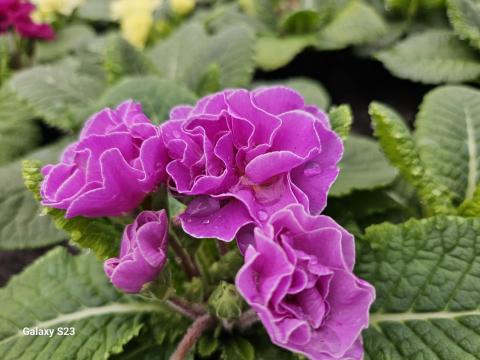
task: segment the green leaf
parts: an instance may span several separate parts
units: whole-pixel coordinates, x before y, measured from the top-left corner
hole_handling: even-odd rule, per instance
[[[290,36],[281,38],[273,35],[267,35],[261,36],[257,39],[255,61],[256,65],[262,70],[269,71],[275,70],[284,66],[291,62],[293,59],[307,47],[312,45],[315,41],[315,36],[308,34],[306,35],[302,35]]]
[[[209,36],[202,25],[194,22],[184,25],[166,40],[153,47],[149,54],[151,60],[158,68],[162,76],[168,79],[187,84],[192,90],[197,90],[203,75],[214,63],[220,68],[220,77],[219,81],[221,88],[246,86],[250,82],[254,69],[253,52],[254,35],[251,30],[243,26],[229,26],[213,36]]]
[[[212,239],[203,239],[197,249],[195,253],[195,259],[197,263],[200,267],[203,277],[212,284],[212,280],[209,271],[211,266],[219,260],[219,255],[218,248],[216,242],[218,240]]]
[[[226,343],[222,353],[222,360],[255,360],[255,351],[251,343],[246,339],[239,336],[231,337],[227,343]]]
[[[360,0],[352,0],[338,12],[330,23],[320,31],[317,41],[317,47],[322,50],[329,50],[345,48],[345,47],[367,43],[375,40],[383,36],[387,33],[387,26],[384,20],[376,11],[372,6]]]
[[[209,357],[214,353],[216,352],[219,346],[219,342],[218,339],[213,336],[209,335],[211,334],[207,334],[203,336],[202,336],[199,341],[197,350],[201,357]]]
[[[111,12],[110,10],[111,0],[86,0],[84,4],[78,9],[77,13],[78,17],[86,20],[95,21],[111,21]]]
[[[480,272],[479,246],[480,236],[480,219],[439,216],[421,220],[412,220],[400,225],[385,224],[372,226],[366,231],[365,239],[372,245],[364,244],[358,257],[356,271],[359,276],[375,286],[377,295],[376,301],[371,310],[370,327],[363,334],[366,359],[387,359],[392,360],[415,359],[477,359],[480,352],[480,336],[478,332],[478,325],[480,321],[480,283],[478,279]]]
[[[329,111],[329,117],[332,128],[344,141],[349,135],[350,131],[353,120],[353,116],[352,111],[349,105],[343,104],[338,106],[333,106]]]
[[[202,76],[197,87],[196,92],[199,96],[203,96],[221,90],[220,78],[221,76],[221,71],[220,67],[216,64],[211,64]]]
[[[318,29],[321,23],[321,17],[320,13],[314,10],[308,9],[302,9],[286,15],[281,21],[280,26],[280,30],[285,33],[292,34],[303,34],[312,32]]]
[[[339,165],[340,169],[340,173],[337,180],[330,191],[330,196],[341,196],[350,194],[353,190],[365,190],[379,188],[391,184],[397,176],[397,170],[390,165],[380,150],[377,143],[365,137],[356,135],[352,135],[344,142],[345,150],[344,155]]]
[[[38,144],[40,136],[40,130],[33,120],[34,116],[29,108],[11,91],[5,87],[0,89],[0,164],[6,163],[24,154],[33,148]]]
[[[22,179],[22,169],[21,160],[0,168],[0,250],[8,250],[40,247],[53,244],[65,239],[68,236],[63,232],[57,230],[50,219],[45,216],[40,216],[40,208],[28,189],[24,185]],[[47,147],[26,156],[48,162],[52,162],[56,160],[60,151],[65,146],[65,142]]]
[[[70,53],[80,49],[86,45],[95,38],[95,32],[88,26],[80,24],[74,24],[61,30],[56,34],[55,41],[47,42],[37,42],[35,50],[35,59],[41,62],[56,60]]]
[[[397,43],[391,48],[379,52],[374,56],[382,62],[387,69],[398,77],[424,83],[435,84],[446,82],[460,82],[477,80],[480,75],[480,58],[477,53],[466,44],[460,40],[449,30],[432,30],[416,33]]]
[[[125,100],[130,99],[141,102],[143,110],[152,121],[156,123],[160,123],[168,119],[169,113],[173,106],[183,104],[190,104],[194,103],[196,98],[193,93],[176,82],[152,76],[137,77],[127,78],[122,80],[117,84],[106,91],[102,97],[97,107],[100,108],[107,106],[114,107]]]
[[[220,257],[220,259],[212,264],[209,269],[209,274],[213,281],[215,283],[221,280],[234,280],[235,276],[240,268],[243,264],[243,258],[238,249],[234,248],[228,252],[224,255]]]
[[[0,325],[0,352],[3,360],[12,360],[25,359],[33,355],[38,358],[53,359],[104,360],[111,354],[120,353],[127,342],[138,334],[142,326],[142,314],[153,313],[161,310],[158,305],[152,303],[134,302],[132,298],[118,293],[109,282],[103,271],[101,264],[91,255],[70,256],[65,249],[57,248],[46,255],[32,265],[20,275],[12,278],[6,288],[0,289],[0,305],[2,309]],[[24,336],[23,328],[51,329],[55,331],[61,328],[74,328],[75,335],[61,337],[57,332],[50,338],[46,336]]]
[[[92,249],[100,259],[103,259],[117,255],[123,227],[117,223],[115,223],[109,218],[92,218],[76,217],[69,219],[65,219],[65,210],[43,207],[43,214],[51,216],[57,228],[66,232],[70,235],[71,240],[82,247]],[[33,193],[38,202],[40,199],[40,187],[43,177],[40,172],[40,161],[25,160],[23,163],[23,177],[25,182],[25,186]]]
[[[11,49],[10,38],[7,34],[3,34],[0,38],[0,87],[7,80],[11,73],[10,66],[10,57]]]
[[[84,121],[87,113],[103,91],[104,87],[104,83],[100,79],[85,75],[75,71],[73,67],[66,64],[52,66],[36,66],[26,70],[19,72],[11,78],[9,84],[19,97],[30,105],[35,114],[47,121],[51,125],[69,131],[78,129]]]
[[[480,180],[480,91],[466,86],[445,86],[434,89],[426,95],[422,104],[416,120],[416,139],[421,160],[439,182],[447,186],[458,202],[472,198],[476,187]]]
[[[424,207],[428,213],[434,214],[449,213],[453,212],[452,196],[449,190],[443,184],[438,182],[427,170],[420,157],[419,152],[412,135],[404,122],[397,113],[384,105],[374,102],[369,106],[369,113],[371,117],[374,128],[374,135],[378,138],[382,149],[389,160],[400,172],[407,181],[415,187]]]
[[[143,75],[157,72],[154,66],[146,56],[142,52],[135,48],[120,36],[112,36],[107,41],[104,62],[105,70],[106,68],[109,83],[112,84],[124,77],[128,76]]]
[[[459,212],[462,216],[471,217],[480,217],[480,184],[478,184],[476,189],[474,193],[472,198],[464,201],[459,208]]]
[[[426,12],[434,10],[439,8],[443,8],[445,1],[443,0],[385,0],[385,7],[389,10],[397,11],[402,13],[407,16],[411,17],[417,14],[417,12],[421,10]]]
[[[470,41],[471,44],[478,49],[480,49],[480,3],[475,0],[447,0],[447,6],[449,19],[455,31],[462,39]]]

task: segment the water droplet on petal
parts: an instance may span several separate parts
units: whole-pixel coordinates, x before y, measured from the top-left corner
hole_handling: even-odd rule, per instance
[[[206,219],[207,220],[203,220],[202,223],[203,224],[209,224],[210,222],[210,220]]]
[[[172,132],[172,136],[173,134],[174,138],[178,138],[176,139],[180,138],[181,135],[179,131],[175,130]]]
[[[266,211],[261,210],[259,211],[258,211],[257,215],[260,221],[266,221],[268,219],[268,215]]]
[[[199,196],[191,201],[188,206],[186,212],[189,215],[193,217],[203,217],[211,214],[216,211],[220,209],[220,201],[209,196]]]
[[[305,176],[310,177],[316,176],[322,173],[322,169],[320,165],[316,162],[312,161],[305,165],[304,170],[303,172]]]
[[[286,191],[284,180],[284,178],[280,177],[269,183],[260,185],[253,185],[254,194],[255,198],[260,204],[265,205],[272,205],[278,202],[282,197]]]

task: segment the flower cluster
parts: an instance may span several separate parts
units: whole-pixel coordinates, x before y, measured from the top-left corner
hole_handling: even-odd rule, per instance
[[[116,0],[112,5],[111,9],[113,18],[120,21],[121,31],[125,39],[138,48],[144,48],[153,25],[154,19],[153,14],[155,10],[161,6],[163,0],[137,0],[133,1],[129,0]]]
[[[170,189],[175,193],[190,196],[197,196],[189,205],[181,219],[184,230],[195,237],[213,237],[230,242],[244,226],[250,224],[264,224],[273,213],[292,203],[299,203],[312,213],[318,213],[325,207],[327,193],[338,173],[337,164],[343,152],[341,140],[330,128],[326,115],[315,107],[305,105],[302,97],[293,90],[283,87],[268,87],[250,92],[246,90],[231,90],[205,97],[193,107],[183,106],[172,109],[170,121],[164,124],[162,133],[171,161],[166,168],[170,181]]]
[[[141,105],[132,101],[125,101],[114,110],[106,109],[94,115],[87,121],[77,142],[69,146],[62,155],[60,163],[46,166],[41,170],[45,178],[41,188],[42,205],[66,210],[66,218],[78,216],[92,217],[105,216],[119,216],[136,208],[148,194],[152,192],[158,184],[166,180],[165,168],[167,161],[166,153],[158,127],[154,126],[141,110]]]
[[[60,14],[66,16],[70,16],[73,12],[76,9],[80,6],[85,3],[86,0],[31,0],[37,6],[37,10],[34,16],[39,19],[50,22],[54,20],[57,14]]]
[[[31,15],[35,8],[33,4],[27,1],[19,0],[0,0],[0,34],[8,31],[13,30],[25,38],[30,38],[50,40],[54,38],[54,33],[53,28],[46,24],[38,24],[33,21]]]
[[[246,261],[235,278],[238,291],[255,311],[275,344],[303,354],[312,359],[362,359],[361,331],[368,325],[368,313],[375,296],[374,287],[354,275],[355,248],[353,236],[327,216],[319,215],[326,205],[328,191],[338,174],[338,164],[343,152],[342,142],[331,128],[327,115],[314,106],[307,105],[298,93],[286,87],[276,86],[249,91],[240,89],[228,90],[205,97],[194,106],[179,106],[171,110],[170,119],[160,126],[154,126],[142,112],[139,104],[127,101],[114,110],[105,109],[88,120],[77,142],[66,149],[59,164],[44,166],[41,193],[44,205],[66,210],[66,216],[115,216],[133,212],[160,184],[165,184],[173,196],[188,203],[185,211],[179,217],[183,230],[195,238],[216,238],[223,242],[235,239]],[[107,260],[104,271],[115,285],[126,292],[140,292],[145,284],[154,280],[166,262],[168,225],[165,211],[144,211],[125,229],[119,257]]]

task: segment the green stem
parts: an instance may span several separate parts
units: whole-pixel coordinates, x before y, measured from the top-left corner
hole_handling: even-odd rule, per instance
[[[170,237],[169,242],[173,250],[179,259],[183,267],[185,272],[190,279],[197,276],[200,276],[200,273],[196,263],[187,251],[182,247],[177,235],[170,227],[169,233]]]

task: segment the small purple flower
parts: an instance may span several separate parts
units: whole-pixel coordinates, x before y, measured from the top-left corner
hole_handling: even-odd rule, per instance
[[[107,108],[92,116],[86,123],[77,142],[69,146],[64,152],[59,164],[46,166],[41,170],[45,178],[41,187],[42,204],[46,206],[66,210],[66,217],[84,216],[88,217],[111,216],[119,216],[136,208],[151,191],[161,182],[166,180],[165,167],[168,159],[159,128],[153,125],[149,119],[142,112],[141,105],[132,101],[125,101],[114,110]]]
[[[369,309],[375,298],[374,287],[353,275],[355,252],[353,236],[327,216],[312,216],[307,214],[301,205],[295,204],[274,213],[263,228],[255,228],[250,244],[246,244],[245,263],[237,275],[236,282],[237,288],[246,301],[257,313],[274,343],[287,349],[304,354],[311,359],[325,360],[342,359],[361,360],[363,353],[361,338],[361,331],[368,326],[369,316]]]
[[[168,243],[167,244],[168,222],[166,212],[163,210],[158,212],[150,211],[144,211],[138,215],[133,224],[128,225],[125,229],[122,239],[119,258],[112,258],[105,261],[104,266],[105,273],[116,287],[127,293],[136,293],[140,292],[145,284],[154,280],[161,271],[166,263]]]
[[[328,190],[338,174],[337,164],[344,152],[340,138],[331,130],[327,116],[316,107],[306,105],[301,95],[289,88],[278,86],[261,88],[250,92],[246,90],[228,90],[203,98],[194,107],[182,106],[172,109],[170,121],[162,125],[165,144],[172,160],[167,167],[171,190],[179,195],[198,196],[189,205],[187,211],[180,217],[184,230],[195,237],[214,237],[228,241],[232,240],[241,227],[250,223],[264,223],[272,213],[292,203],[299,203],[313,213],[318,213],[325,207]]]

